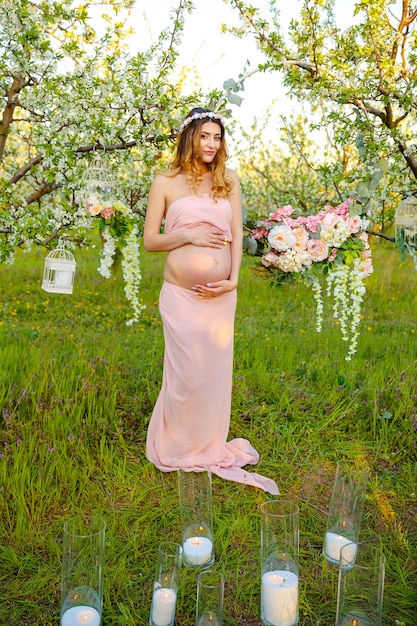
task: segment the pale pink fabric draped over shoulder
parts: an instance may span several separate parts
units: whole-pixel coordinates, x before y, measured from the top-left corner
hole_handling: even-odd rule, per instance
[[[182,468],[200,472],[208,465],[213,473],[223,478],[255,486],[275,495],[279,493],[277,485],[273,480],[243,469],[245,465],[258,463],[259,454],[246,439],[238,438],[227,442],[230,421],[233,362],[234,319],[236,305],[236,290],[211,299],[199,299],[192,291],[165,281],[160,292],[159,306],[164,329],[165,350],[162,386],[149,424],[146,449],[148,458],[161,470],[167,472]],[[227,200],[221,199],[216,203],[208,196],[191,196],[177,201],[169,209],[165,227],[165,233],[198,222],[209,221],[223,230],[230,240],[231,208]]]

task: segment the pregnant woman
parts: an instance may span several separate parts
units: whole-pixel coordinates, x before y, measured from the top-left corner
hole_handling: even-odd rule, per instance
[[[159,470],[167,472],[182,468],[198,472],[209,466],[212,472],[223,478],[259,487],[273,494],[279,494],[275,481],[242,469],[245,465],[258,463],[259,455],[247,440],[240,438],[227,442],[230,420],[233,360],[234,319],[236,306],[236,290],[242,255],[242,219],[239,181],[235,171],[226,168],[227,152],[223,117],[203,108],[194,108],[181,125],[173,161],[168,171],[155,177],[150,190],[144,230],[144,245],[147,251],[168,251],[159,301],[159,307],[164,329],[165,352],[162,386],[149,424],[146,449],[148,458]]]

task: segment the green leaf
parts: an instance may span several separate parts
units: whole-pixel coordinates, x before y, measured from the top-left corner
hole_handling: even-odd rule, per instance
[[[229,79],[225,81],[224,80],[223,86],[224,90],[228,90],[237,91],[239,90],[239,86],[238,85],[234,79]]]
[[[228,102],[235,105],[240,106],[243,101],[243,98],[235,94],[230,93],[227,97]]]
[[[356,140],[356,146],[361,157],[361,158],[365,159],[367,151],[367,150],[362,133],[358,133]]]
[[[243,239],[243,249],[250,255],[255,256],[257,252],[258,246],[256,240],[255,240],[251,237],[245,236]]]

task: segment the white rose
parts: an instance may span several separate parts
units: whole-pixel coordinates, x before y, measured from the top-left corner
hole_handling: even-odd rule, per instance
[[[268,240],[272,248],[281,251],[285,251],[292,247],[296,242],[296,238],[293,233],[291,228],[286,225],[282,224],[276,226],[270,230],[268,236]]]

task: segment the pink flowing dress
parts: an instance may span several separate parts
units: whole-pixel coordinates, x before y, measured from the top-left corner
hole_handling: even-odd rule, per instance
[[[230,422],[233,361],[234,320],[236,305],[236,290],[211,299],[199,299],[190,288],[196,283],[205,284],[211,280],[227,279],[230,271],[230,246],[225,246],[222,250],[188,245],[171,251],[167,260],[173,270],[182,276],[182,284],[190,282],[187,289],[164,280],[159,299],[159,309],[163,323],[165,347],[162,385],[148,428],[146,450],[148,459],[161,471],[168,472],[181,468],[198,472],[210,468],[211,472],[223,478],[255,486],[275,495],[280,492],[275,482],[258,474],[241,469],[248,464],[256,464],[260,456],[247,439],[239,438],[227,441]],[[214,200],[207,194],[202,196],[188,196],[175,201],[168,209],[164,230],[169,233],[203,222],[218,226],[231,241],[232,208],[227,199]]]

